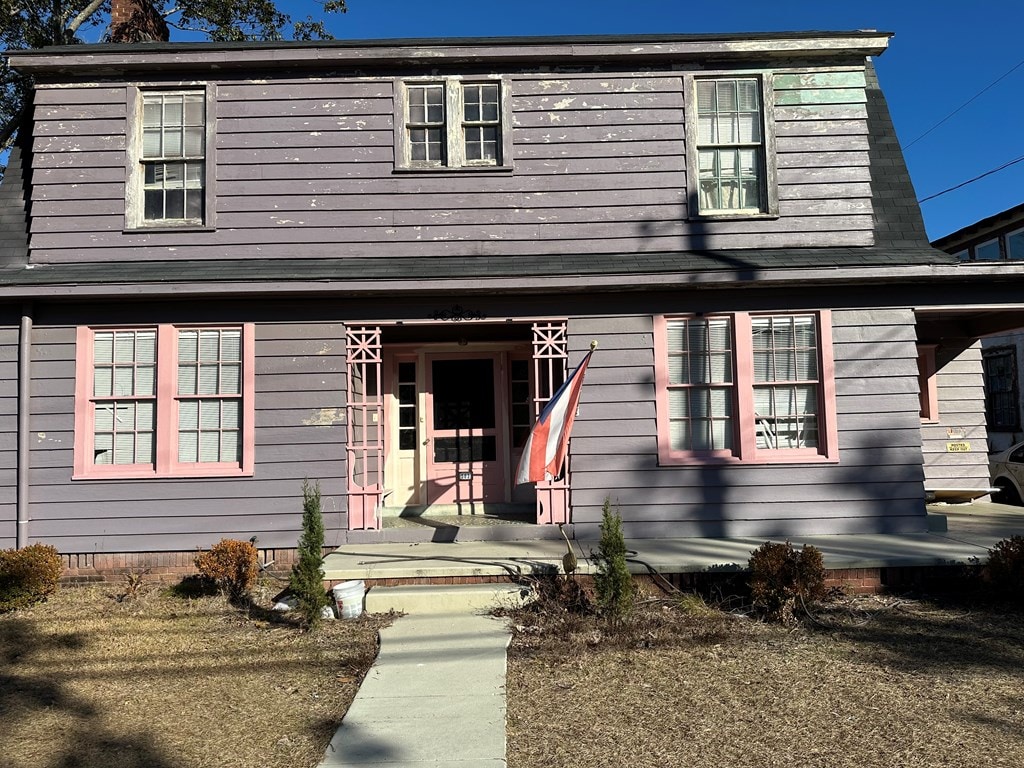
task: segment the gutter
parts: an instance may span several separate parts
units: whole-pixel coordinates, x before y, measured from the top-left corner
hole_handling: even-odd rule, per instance
[[[23,304],[19,335],[17,420],[18,427],[17,442],[16,549],[22,549],[28,545],[29,523],[29,488],[30,416],[31,349],[32,345],[33,307],[31,301]]]

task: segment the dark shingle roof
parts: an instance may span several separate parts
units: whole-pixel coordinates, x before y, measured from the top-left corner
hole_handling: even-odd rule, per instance
[[[0,268],[0,287],[60,285],[154,285],[164,283],[245,283],[251,285],[316,281],[337,282],[341,291],[345,282],[380,283],[382,289],[394,281],[434,282],[494,278],[623,277],[626,284],[629,277],[697,273],[717,273],[729,280],[741,282],[756,279],[769,271],[796,270],[806,274],[867,267],[894,268],[907,266],[957,263],[950,255],[926,246],[911,249],[851,248],[775,249],[608,254],[570,254],[506,257],[438,257],[383,259],[376,258],[211,260],[118,263],[115,272],[99,264],[35,264],[31,268],[17,267]],[[558,289],[557,279],[550,286]]]

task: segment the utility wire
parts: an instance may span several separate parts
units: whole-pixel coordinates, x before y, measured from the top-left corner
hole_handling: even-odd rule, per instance
[[[968,180],[929,196],[918,200],[919,204],[926,202],[968,185],[981,179],[996,173],[1017,163],[1024,161],[1024,155],[1023,155],[997,167]]]
[[[905,151],[939,127],[973,102],[985,93],[1022,66],[1024,66],[1024,60],[1022,60],[1005,73],[940,120],[916,138],[900,148]]]

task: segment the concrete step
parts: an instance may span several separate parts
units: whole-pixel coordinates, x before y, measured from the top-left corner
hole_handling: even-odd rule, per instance
[[[375,586],[368,590],[365,600],[365,611],[372,613],[384,613],[392,610],[409,614],[474,613],[486,612],[497,607],[511,607],[520,605],[531,595],[528,588],[511,584],[480,584],[440,585],[429,584],[386,587]]]

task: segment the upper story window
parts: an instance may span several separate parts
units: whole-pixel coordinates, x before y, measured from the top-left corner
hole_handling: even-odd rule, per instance
[[[129,108],[131,141],[129,147],[126,224],[127,229],[165,227],[199,227],[212,225],[212,207],[210,177],[212,172],[211,145],[211,95],[207,88],[191,89],[154,91],[131,89],[134,106]]]
[[[986,260],[999,260],[1001,257],[1001,252],[999,240],[1000,239],[996,238],[977,245],[974,251],[975,260],[981,261]]]
[[[400,84],[400,97],[396,102],[396,123],[401,127],[396,133],[400,143],[396,150],[399,169],[507,168],[511,165],[510,128],[508,124],[507,89],[501,80],[465,81],[457,77],[430,81],[408,81]]]
[[[739,77],[687,77],[691,99],[687,125],[688,165],[693,183],[690,199],[693,214],[701,216],[743,216],[776,215],[778,207],[775,186],[775,164],[773,134],[769,114],[770,101],[765,94],[770,93],[768,76],[743,76]]]
[[[760,314],[738,313],[717,315],[655,318],[657,409],[660,460],[664,464],[711,461],[780,462],[833,461],[838,460],[834,385],[828,311],[819,312]]]
[[[75,439],[75,477],[165,477],[251,474],[253,469],[254,359],[253,325],[218,327],[182,327],[167,325],[136,328],[78,328]]]

